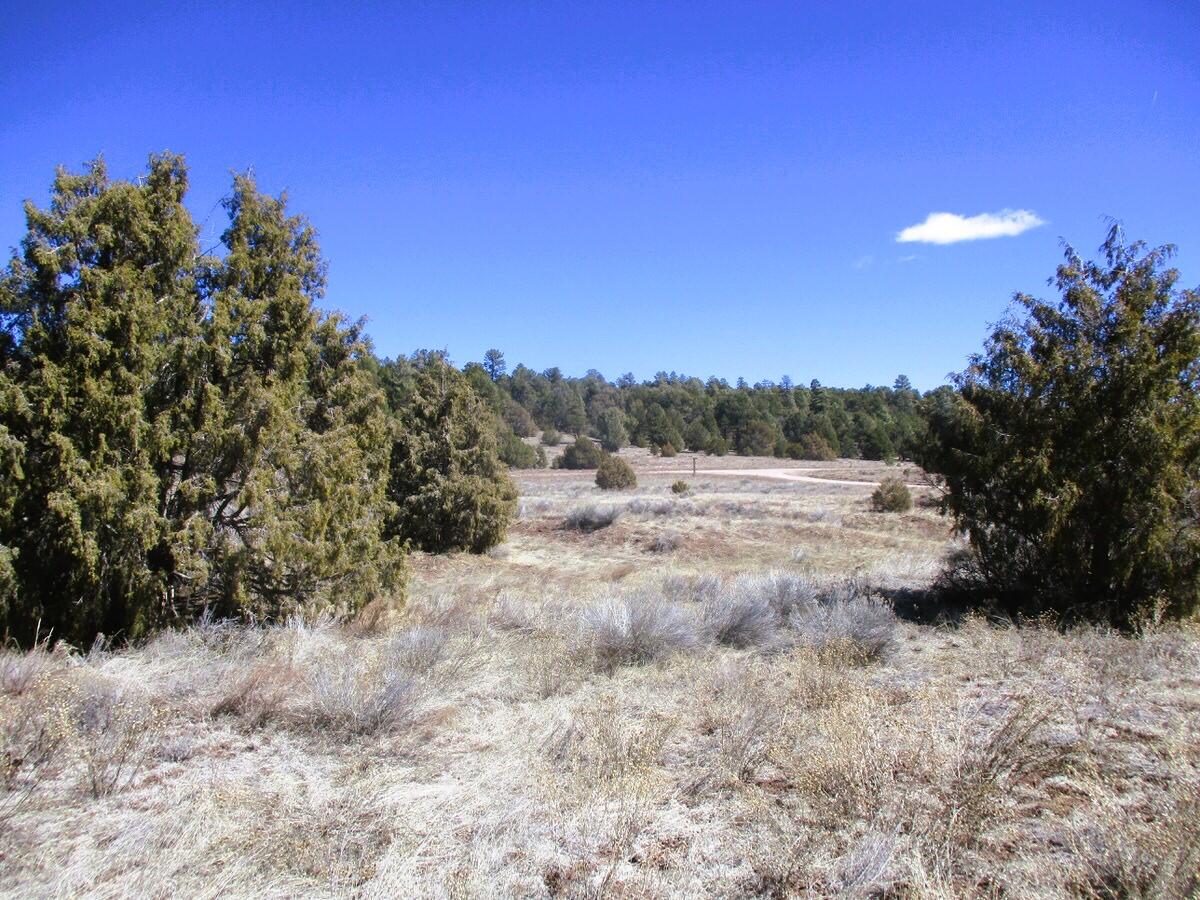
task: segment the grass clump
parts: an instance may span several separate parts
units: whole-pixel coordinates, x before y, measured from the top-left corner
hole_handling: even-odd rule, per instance
[[[780,619],[769,598],[761,592],[734,589],[722,591],[709,597],[703,602],[701,616],[706,636],[715,643],[741,648],[768,644],[776,637]]]
[[[606,455],[599,463],[594,483],[603,490],[618,490],[636,487],[637,481],[634,471],[628,462],[615,455]]]
[[[680,479],[672,483],[671,488],[672,493],[679,495],[684,495],[689,491],[690,485],[684,480]]]
[[[882,480],[871,496],[871,505],[874,510],[880,512],[906,512],[912,509],[913,503],[911,493],[903,480],[898,477],[887,477]]]

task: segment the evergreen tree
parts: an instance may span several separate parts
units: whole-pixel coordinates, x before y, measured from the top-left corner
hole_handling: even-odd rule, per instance
[[[506,372],[506,365],[504,354],[499,350],[494,348],[489,350],[485,353],[483,366],[492,381],[497,382],[503,378]]]
[[[602,413],[599,419],[597,431],[603,450],[613,454],[628,445],[629,437],[625,427],[625,416],[619,409],[609,408]]]
[[[83,643],[99,632],[132,636],[208,609],[224,614],[280,615],[301,605],[351,606],[402,583],[400,549],[379,539],[385,507],[387,413],[362,361],[366,348],[357,330],[314,312],[324,285],[324,266],[310,225],[285,213],[284,201],[261,197],[248,177],[235,180],[223,259],[200,259],[195,227],[182,203],[188,179],[180,156],[152,157],[148,175],[138,183],[110,182],[102,162],[77,175],[59,171],[49,210],[27,206],[28,232],[0,288],[0,464],[15,476],[0,492],[0,597],[7,598],[3,624],[19,639],[28,640],[38,620],[58,636]]]
[[[1103,262],[1086,262],[1069,248],[1055,280],[1062,299],[1056,304],[1017,294],[1029,316],[997,325],[982,351],[956,379],[958,393],[938,392],[929,399],[930,429],[920,462],[946,479],[946,506],[967,533],[987,586],[1018,609],[1129,626],[1151,611],[1183,616],[1200,606],[1200,491],[1200,292],[1176,290],[1177,272],[1165,266],[1173,248],[1147,251],[1142,243],[1126,245],[1115,226],[1102,247]]]
[[[387,533],[428,552],[463,550],[479,553],[502,541],[516,508],[517,490],[497,455],[497,441],[491,416],[460,373],[442,362],[433,362],[419,369],[412,402],[400,410],[392,448],[389,496],[397,508]]]

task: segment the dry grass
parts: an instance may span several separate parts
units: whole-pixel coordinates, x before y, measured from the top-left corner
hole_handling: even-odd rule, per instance
[[[3,651],[0,661],[0,895],[17,896],[707,897],[711,896],[1070,897],[1184,897],[1196,895],[1200,825],[1200,635],[1185,627],[1162,628],[1136,640],[1092,628],[1067,634],[976,620],[938,629],[896,620],[881,589],[920,583],[948,546],[931,511],[889,517],[869,512],[867,498],[880,473],[862,464],[838,464],[865,481],[861,489],[696,476],[684,501],[668,493],[684,457],[648,462],[618,524],[589,533],[560,527],[569,511],[595,502],[593,489],[566,472],[523,479],[525,513],[501,555],[418,559],[414,602],[376,627],[320,621],[255,628],[209,622],[119,652]],[[650,552],[650,541],[671,532],[682,535],[682,549],[668,556]]]

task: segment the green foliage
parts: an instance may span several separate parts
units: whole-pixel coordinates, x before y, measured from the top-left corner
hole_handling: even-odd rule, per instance
[[[507,367],[503,352],[497,349],[493,348],[486,351],[483,363],[483,367],[490,379],[494,382],[500,381],[506,373]]]
[[[530,413],[510,398],[506,397],[503,407],[502,419],[505,425],[518,437],[531,437],[537,434],[537,427]]]
[[[629,444],[629,436],[625,426],[625,417],[621,410],[614,408],[608,408],[600,415],[597,427],[597,433],[602,447],[606,452],[615,453]]]
[[[884,512],[906,512],[912,509],[913,503],[911,494],[903,479],[896,477],[889,477],[883,479],[871,495],[871,506],[875,511]]]
[[[712,440],[713,436],[702,420],[697,420],[688,425],[684,433],[684,446],[688,451],[698,452],[706,450]]]
[[[798,448],[799,454],[797,458],[812,461],[830,461],[837,458],[836,452],[821,434],[813,432],[803,436]]]
[[[679,495],[686,494],[690,487],[686,481],[682,480],[677,480],[671,484],[671,489],[674,494]]]
[[[554,427],[548,427],[542,431],[541,442],[544,446],[556,446],[560,444],[562,440],[561,434]]]
[[[603,455],[603,451],[594,441],[580,435],[573,444],[569,445],[563,453],[555,462],[555,467],[569,469],[588,469],[597,468]]]
[[[402,583],[403,559],[397,546],[380,538],[379,523],[386,510],[387,410],[363,363],[367,349],[357,329],[315,311],[326,271],[310,224],[286,213],[285,200],[262,196],[248,176],[235,179],[221,259],[201,256],[195,225],[182,202],[188,183],[182,157],[162,155],[138,183],[110,181],[100,161],[78,175],[59,170],[48,210],[26,205],[27,233],[0,286],[0,602],[4,629],[26,642],[36,626],[82,644],[99,632],[131,637],[209,609],[219,615],[279,616],[301,606],[351,608]]]
[[[997,325],[982,351],[956,380],[957,392],[946,389],[928,398],[929,435],[918,461],[946,479],[946,506],[970,538],[977,566],[987,585],[1017,611],[1098,620],[1129,628],[1150,614],[1187,615],[1200,606],[1200,495],[1197,488],[1200,458],[1200,292],[1176,290],[1177,272],[1166,267],[1172,247],[1147,251],[1142,243],[1126,244],[1115,226],[1102,247],[1103,262],[1086,262],[1069,248],[1055,280],[1062,299],[1055,305],[1020,294],[1015,298],[1029,315]]]
[[[508,524],[515,513],[517,491],[498,456],[496,434],[488,410],[461,374],[439,359],[431,359],[418,370],[412,400],[397,412],[397,425],[392,446],[389,495],[396,507],[386,533],[429,553],[462,550],[479,553],[503,541]]]
[[[545,468],[546,464],[546,455],[544,449],[540,446],[532,446],[521,439],[510,430],[502,429],[498,435],[498,455],[502,462],[511,467],[521,469]]]
[[[636,487],[637,483],[635,472],[627,461],[615,455],[608,454],[601,459],[597,468],[595,480],[596,485],[604,490],[626,489]]]

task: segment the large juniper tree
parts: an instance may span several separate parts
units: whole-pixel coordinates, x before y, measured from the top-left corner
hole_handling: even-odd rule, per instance
[[[227,206],[230,217],[221,258],[201,258],[195,226],[183,204],[188,179],[180,156],[155,156],[140,182],[110,181],[100,161],[78,174],[58,172],[49,209],[26,206],[27,232],[0,286],[0,616],[6,632],[26,640],[37,627],[80,642],[98,633],[133,635],[206,609],[271,615],[308,603],[352,605],[398,584],[403,569],[398,546],[379,537],[390,508],[385,497],[389,426],[383,399],[357,361],[365,349],[357,331],[314,309],[324,286],[324,268],[312,229],[302,218],[287,216],[283,201],[261,196],[249,178],[238,178]]]
[[[1126,244],[1115,226],[1102,247],[1103,262],[1086,262],[1069,248],[1057,274],[1058,304],[1017,295],[1028,316],[998,325],[982,352],[956,380],[957,392],[941,391],[927,399],[931,423],[921,462],[946,479],[946,506],[967,533],[984,581],[1019,610],[1104,620],[1126,627],[1153,611],[1180,616],[1196,609],[1200,592],[1200,528],[1198,498],[1200,468],[1200,292],[1176,289],[1177,272],[1167,266],[1172,247],[1147,251],[1142,243]]]

